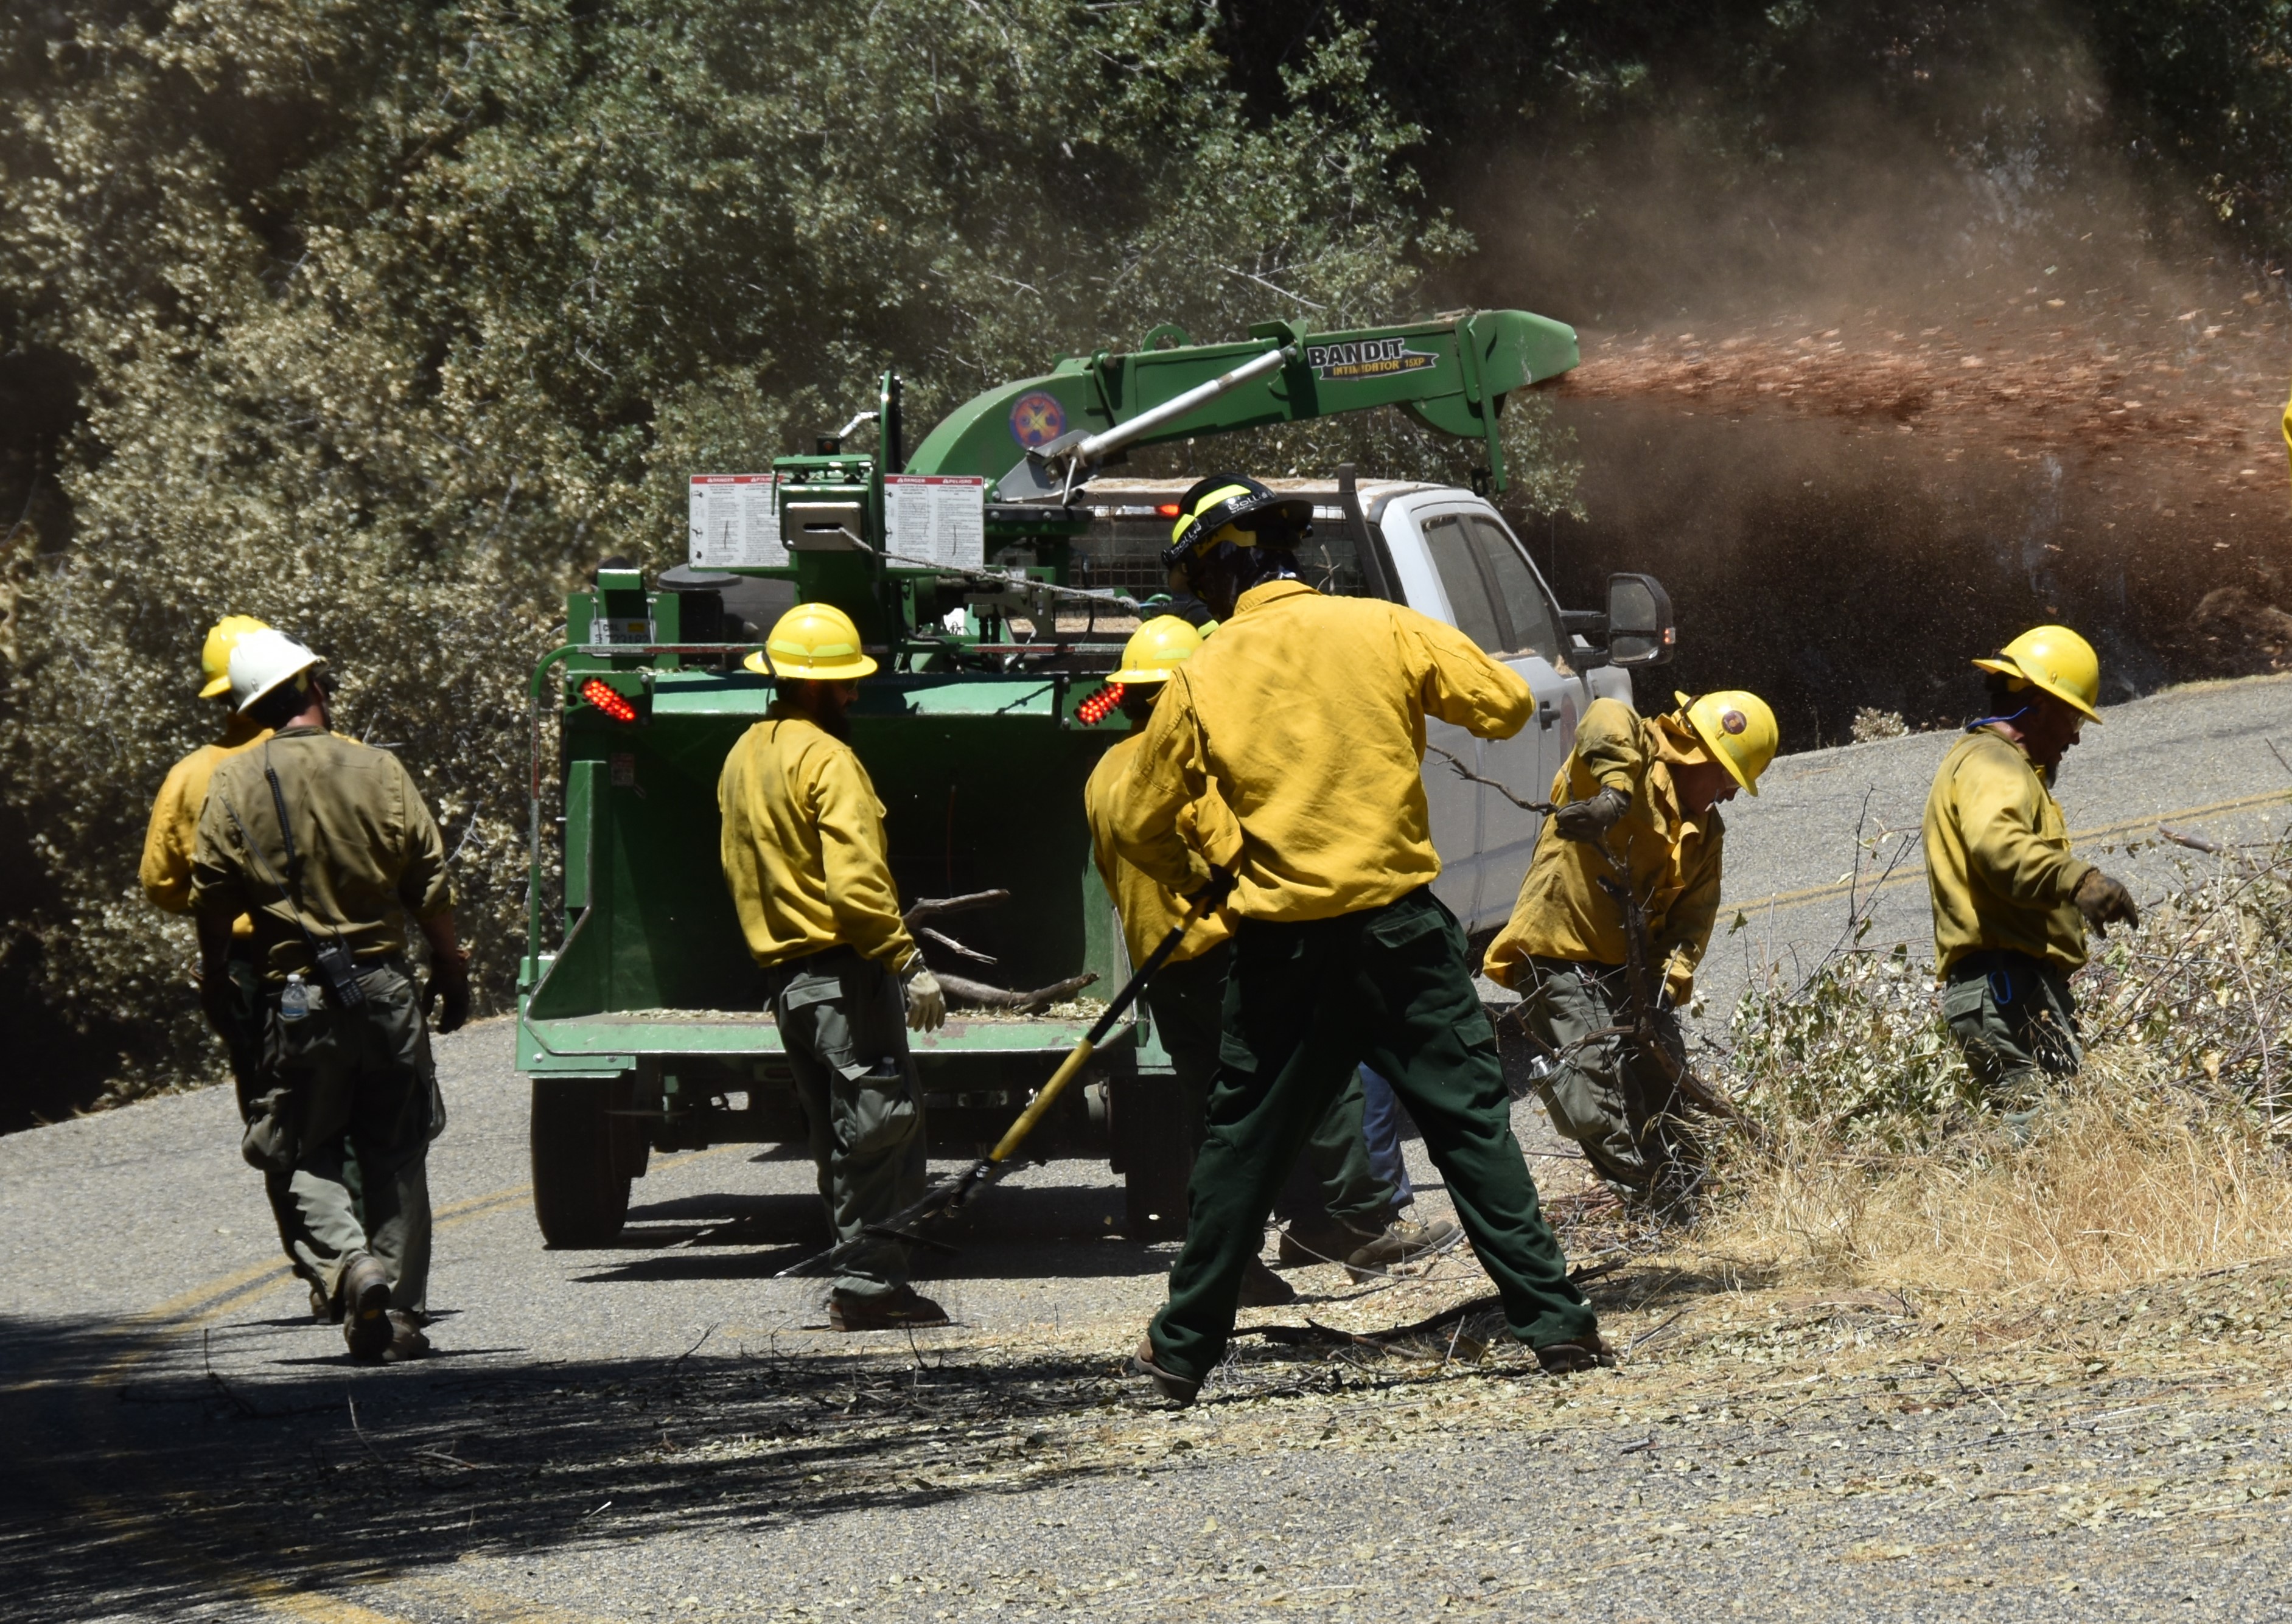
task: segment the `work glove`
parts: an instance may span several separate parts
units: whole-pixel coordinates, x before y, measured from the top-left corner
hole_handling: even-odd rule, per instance
[[[1602,840],[1630,808],[1630,797],[1621,789],[1609,786],[1586,800],[1570,802],[1556,808],[1551,816],[1556,833],[1562,839],[1584,842],[1595,842]]]
[[[432,952],[432,975],[424,987],[421,1001],[426,1017],[434,1002],[442,993],[443,1007],[434,1022],[436,1032],[441,1035],[453,1033],[467,1023],[471,1010],[472,995],[468,972],[469,955],[464,951],[449,956]]]
[[[2106,937],[2108,924],[2121,922],[2131,929],[2139,927],[2139,911],[2128,887],[2098,869],[2089,870],[2075,888],[2071,899],[2087,923],[2095,932]]]
[[[907,1025],[912,1031],[934,1032],[945,1023],[947,1010],[945,993],[938,979],[918,957],[902,978],[907,1010]]]

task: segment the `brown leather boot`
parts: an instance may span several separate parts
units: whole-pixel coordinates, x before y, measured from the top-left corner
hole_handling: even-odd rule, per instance
[[[829,1323],[834,1330],[845,1332],[943,1326],[952,1323],[939,1304],[903,1283],[891,1292],[864,1297],[836,1291],[831,1298],[828,1313]]]
[[[1348,1273],[1356,1282],[1375,1278],[1400,1265],[1442,1253],[1456,1247],[1464,1237],[1460,1227],[1446,1219],[1436,1219],[1427,1225],[1408,1218],[1395,1218],[1384,1231],[1353,1251],[1345,1259]]]
[[[1148,1377],[1160,1395],[1182,1407],[1190,1406],[1198,1393],[1200,1381],[1180,1376],[1156,1363],[1157,1355],[1149,1334],[1142,1337],[1130,1363],[1132,1372]]]
[[[425,1357],[432,1351],[417,1316],[406,1311],[390,1310],[386,1316],[391,1331],[391,1339],[380,1355],[384,1363],[394,1363]]]
[[[1334,1218],[1323,1218],[1317,1220],[1293,1220],[1279,1233],[1276,1260],[1283,1267],[1310,1266],[1324,1263],[1341,1263],[1378,1236]]]
[[[1258,1258],[1253,1257],[1247,1262],[1240,1283],[1239,1303],[1244,1307],[1267,1307],[1290,1305],[1295,1301],[1297,1294],[1295,1289]]]
[[[1536,1347],[1534,1351],[1545,1372],[1553,1375],[1570,1374],[1602,1367],[1614,1367],[1618,1363],[1618,1353],[1594,1331],[1586,1338]]]
[[[368,1253],[360,1252],[351,1255],[343,1270],[337,1294],[343,1311],[343,1331],[351,1357],[363,1360],[378,1358],[389,1345],[393,1332],[388,1314],[391,1283],[383,1266]]]

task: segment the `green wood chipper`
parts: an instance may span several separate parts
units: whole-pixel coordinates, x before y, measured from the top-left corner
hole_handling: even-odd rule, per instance
[[[875,411],[763,472],[692,477],[691,567],[648,581],[639,570],[606,567],[568,599],[567,641],[535,668],[529,940],[521,977],[518,1065],[531,1081],[535,1205],[547,1241],[573,1247],[612,1242],[651,1151],[807,1138],[792,1079],[721,874],[716,781],[728,750],[772,699],[771,680],[740,669],[763,633],[727,611],[744,586],[778,582],[785,600],[827,600],[853,615],[882,670],[860,689],[852,738],[884,801],[893,873],[918,922],[952,914],[922,938],[926,956],[957,994],[947,1025],[915,1040],[934,1151],[965,1157],[995,1138],[1077,1041],[1130,967],[1109,899],[1092,869],[1081,790],[1095,759],[1125,728],[1118,710],[1089,703],[1116,663],[1133,601],[1093,583],[1090,478],[1130,448],[1392,405],[1429,428],[1486,441],[1489,478],[1503,488],[1497,414],[1507,393],[1565,373],[1578,355],[1571,329],[1523,311],[1493,311],[1396,327],[1321,334],[1269,322],[1241,342],[1195,346],[1177,329],[1157,329],[1137,351],[1063,358],[1048,373],[980,394],[903,453],[897,377],[887,374]],[[1035,1134],[1030,1153],[1107,1154],[1129,1180],[1134,1234],[1183,1221],[1168,1170],[1185,1158],[1181,1129],[1162,1102],[1169,1065],[1144,1016],[1133,1010]],[[878,452],[846,453],[842,440],[873,418]],[[547,817],[553,769],[562,818]]]

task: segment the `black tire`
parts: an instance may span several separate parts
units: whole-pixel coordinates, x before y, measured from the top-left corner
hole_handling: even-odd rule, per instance
[[[1125,1175],[1125,1232],[1134,1241],[1154,1241],[1182,1237],[1186,1227],[1187,1193],[1193,1158],[1185,1123],[1176,1105],[1175,1089],[1166,1078],[1116,1078],[1112,1092],[1111,1137],[1115,1139],[1115,1161]]]
[[[631,1182],[625,1153],[616,1155],[615,1118],[609,1114],[617,1092],[612,1079],[534,1079],[529,1140],[536,1213],[546,1243],[556,1248],[608,1247],[617,1239],[627,1218]]]

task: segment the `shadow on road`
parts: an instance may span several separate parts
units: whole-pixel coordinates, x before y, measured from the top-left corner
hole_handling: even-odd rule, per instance
[[[951,1254],[919,1249],[915,1258],[919,1278],[1019,1280],[1132,1277],[1165,1273],[1170,1265],[1170,1248],[1151,1248],[1122,1236],[1121,1193],[1102,1186],[1075,1185],[989,1191],[958,1215],[933,1221],[925,1231],[931,1239],[957,1249]],[[707,1193],[633,1207],[620,1237],[600,1254],[642,1252],[641,1258],[618,1257],[574,1278],[578,1283],[763,1279],[827,1248],[832,1239],[817,1197],[805,1193],[749,1194]]]
[[[464,1554],[610,1542],[706,1524],[768,1529],[860,1508],[901,1507],[1051,1484],[1112,1469],[1043,1448],[1045,1418],[1147,1405],[1113,1360],[999,1347],[981,1357],[871,1339],[864,1349],[706,1346],[675,1357],[557,1362],[511,1348],[468,1349],[402,1368],[354,1368],[328,1348],[329,1330],[252,1317],[158,1346],[104,1325],[0,1319],[0,1414],[12,1464],[0,1477],[0,1577],[11,1620],[177,1617],[233,1590],[251,1598],[262,1585],[337,1591],[379,1574],[447,1567]]]

